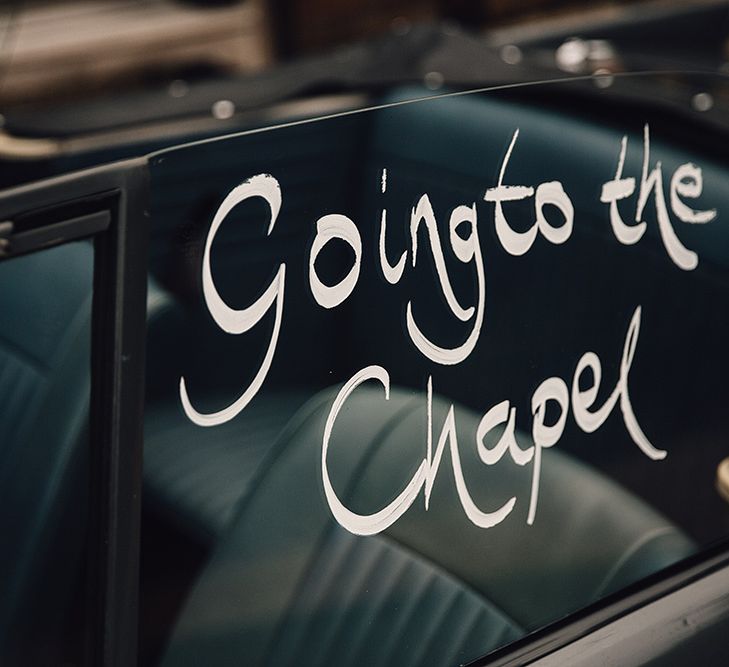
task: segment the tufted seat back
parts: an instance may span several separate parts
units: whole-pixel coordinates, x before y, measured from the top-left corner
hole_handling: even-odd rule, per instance
[[[456,405],[457,433],[463,474],[476,504],[488,512],[512,496],[518,497],[515,509],[503,523],[484,531],[466,519],[456,492],[447,451],[444,455],[426,512],[421,494],[411,508],[384,534],[360,538],[345,531],[333,519],[322,492],[321,438],[335,392],[327,391],[312,399],[289,423],[256,476],[234,520],[192,592],[177,625],[164,664],[170,666],[204,664],[294,665],[457,664],[471,659],[690,554],[694,547],[687,537],[638,499],[597,473],[554,449],[544,453],[539,510],[534,526],[525,525],[532,470],[508,462],[487,469],[477,457],[474,439],[479,416]],[[412,476],[425,453],[427,419],[424,396],[394,389],[386,402],[382,391],[363,386],[350,396],[334,427],[328,458],[331,480],[343,503],[357,513],[373,513],[392,500]],[[434,401],[434,428],[443,423],[449,403]]]
[[[33,637],[34,644],[46,642],[45,629],[58,623],[81,571],[78,566],[87,513],[87,452],[86,443],[90,381],[91,332],[90,327],[93,266],[93,252],[90,244],[74,243],[0,263],[0,394],[4,417],[0,422],[0,535],[0,567],[4,580],[0,602],[0,663],[12,664],[13,647]],[[27,646],[20,651],[28,659]]]

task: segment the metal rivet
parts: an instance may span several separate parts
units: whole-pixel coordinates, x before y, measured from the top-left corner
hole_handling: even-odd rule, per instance
[[[599,88],[609,88],[614,82],[615,77],[613,75],[610,70],[603,68],[599,68],[593,72],[593,80],[595,85]]]
[[[214,103],[212,107],[212,114],[216,119],[221,120],[231,119],[235,112],[235,106],[233,102],[229,100],[219,100]]]
[[[703,112],[709,111],[714,106],[714,99],[712,95],[706,92],[701,92],[694,95],[691,100],[691,105],[696,111]]]
[[[171,97],[176,98],[181,98],[187,95],[189,91],[189,86],[186,81],[181,79],[177,79],[172,81],[169,85],[168,89],[168,93]]]
[[[432,71],[425,74],[424,79],[424,83],[426,87],[430,90],[436,90],[442,87],[444,83],[444,77],[442,73],[437,71]]]
[[[510,65],[518,65],[523,59],[523,54],[521,50],[518,46],[511,44],[503,46],[500,50],[500,56],[503,62]]]

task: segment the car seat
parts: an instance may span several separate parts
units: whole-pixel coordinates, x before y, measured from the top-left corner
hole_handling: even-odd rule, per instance
[[[81,621],[80,608],[88,525],[89,489],[89,402],[91,379],[91,329],[94,253],[90,242],[74,242],[0,263],[0,398],[5,408],[0,428],[2,451],[0,458],[0,535],[0,567],[5,578],[0,597],[0,664],[43,664],[59,659],[56,647],[68,626]],[[148,316],[151,328],[160,314],[169,308],[169,297],[152,283],[148,291]]]
[[[488,469],[479,460],[472,444],[479,417],[471,410],[456,405],[457,434],[464,475],[478,507],[495,508],[515,494],[519,501],[506,521],[486,531],[468,522],[459,503],[446,452],[426,511],[420,498],[389,530],[370,538],[349,534],[334,521],[324,499],[321,476],[321,437],[334,394],[331,389],[316,396],[293,417],[256,474],[234,520],[196,584],[177,623],[163,663],[166,667],[193,665],[306,665],[455,664],[470,660],[691,554],[695,547],[685,535],[641,501],[595,471],[554,449],[544,452],[539,510],[535,524],[525,525],[531,470],[506,461]],[[409,391],[393,389],[387,402],[382,391],[362,386],[350,396],[338,419],[330,442],[329,473],[343,503],[357,512],[372,512],[383,506],[404,486],[425,454],[425,397]],[[433,424],[442,424],[449,404],[436,398]]]
[[[37,645],[50,641],[45,633],[62,619],[79,576],[83,537],[87,518],[87,448],[91,339],[90,325],[93,266],[93,253],[90,243],[74,243],[0,263],[0,311],[2,315],[0,335],[0,397],[4,406],[4,418],[0,424],[2,455],[0,459],[0,486],[2,493],[0,566],[5,577],[0,605],[0,661],[12,663],[14,651],[28,640]],[[28,660],[28,644],[19,649]]]

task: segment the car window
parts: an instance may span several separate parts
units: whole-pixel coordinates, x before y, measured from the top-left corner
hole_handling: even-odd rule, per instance
[[[399,104],[418,92],[405,88],[387,93],[380,108],[184,146],[151,156],[150,289],[155,298],[148,317],[140,633],[143,664],[463,664],[619,592],[723,540],[729,531],[729,513],[713,482],[726,451],[727,291],[726,160],[716,140],[725,130],[668,103],[678,84],[670,77],[611,77],[452,95]],[[690,85],[707,89],[712,80],[695,78]]]
[[[0,561],[4,582],[0,599],[0,661],[4,664],[78,664],[84,655],[85,604],[90,549],[89,466],[89,407],[91,348],[91,311],[94,252],[89,242],[77,242],[0,262],[0,306],[2,329],[0,336],[0,392],[3,404],[0,492],[2,535]]]

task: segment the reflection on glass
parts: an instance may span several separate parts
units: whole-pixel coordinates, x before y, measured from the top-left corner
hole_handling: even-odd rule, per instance
[[[705,127],[677,124],[657,102],[632,110],[617,79],[607,91],[586,82],[444,97],[181,148],[152,157],[153,226],[146,424],[142,647],[144,664],[359,665],[465,663],[625,587],[728,535],[726,512],[712,485],[717,464],[725,455],[729,317],[726,311],[726,170]]]
[[[0,662],[4,665],[81,664],[83,656],[84,594],[87,550],[88,506],[88,442],[93,251],[90,243],[73,243],[0,263],[0,398],[2,405],[0,472],[0,570],[4,574],[0,602]]]

